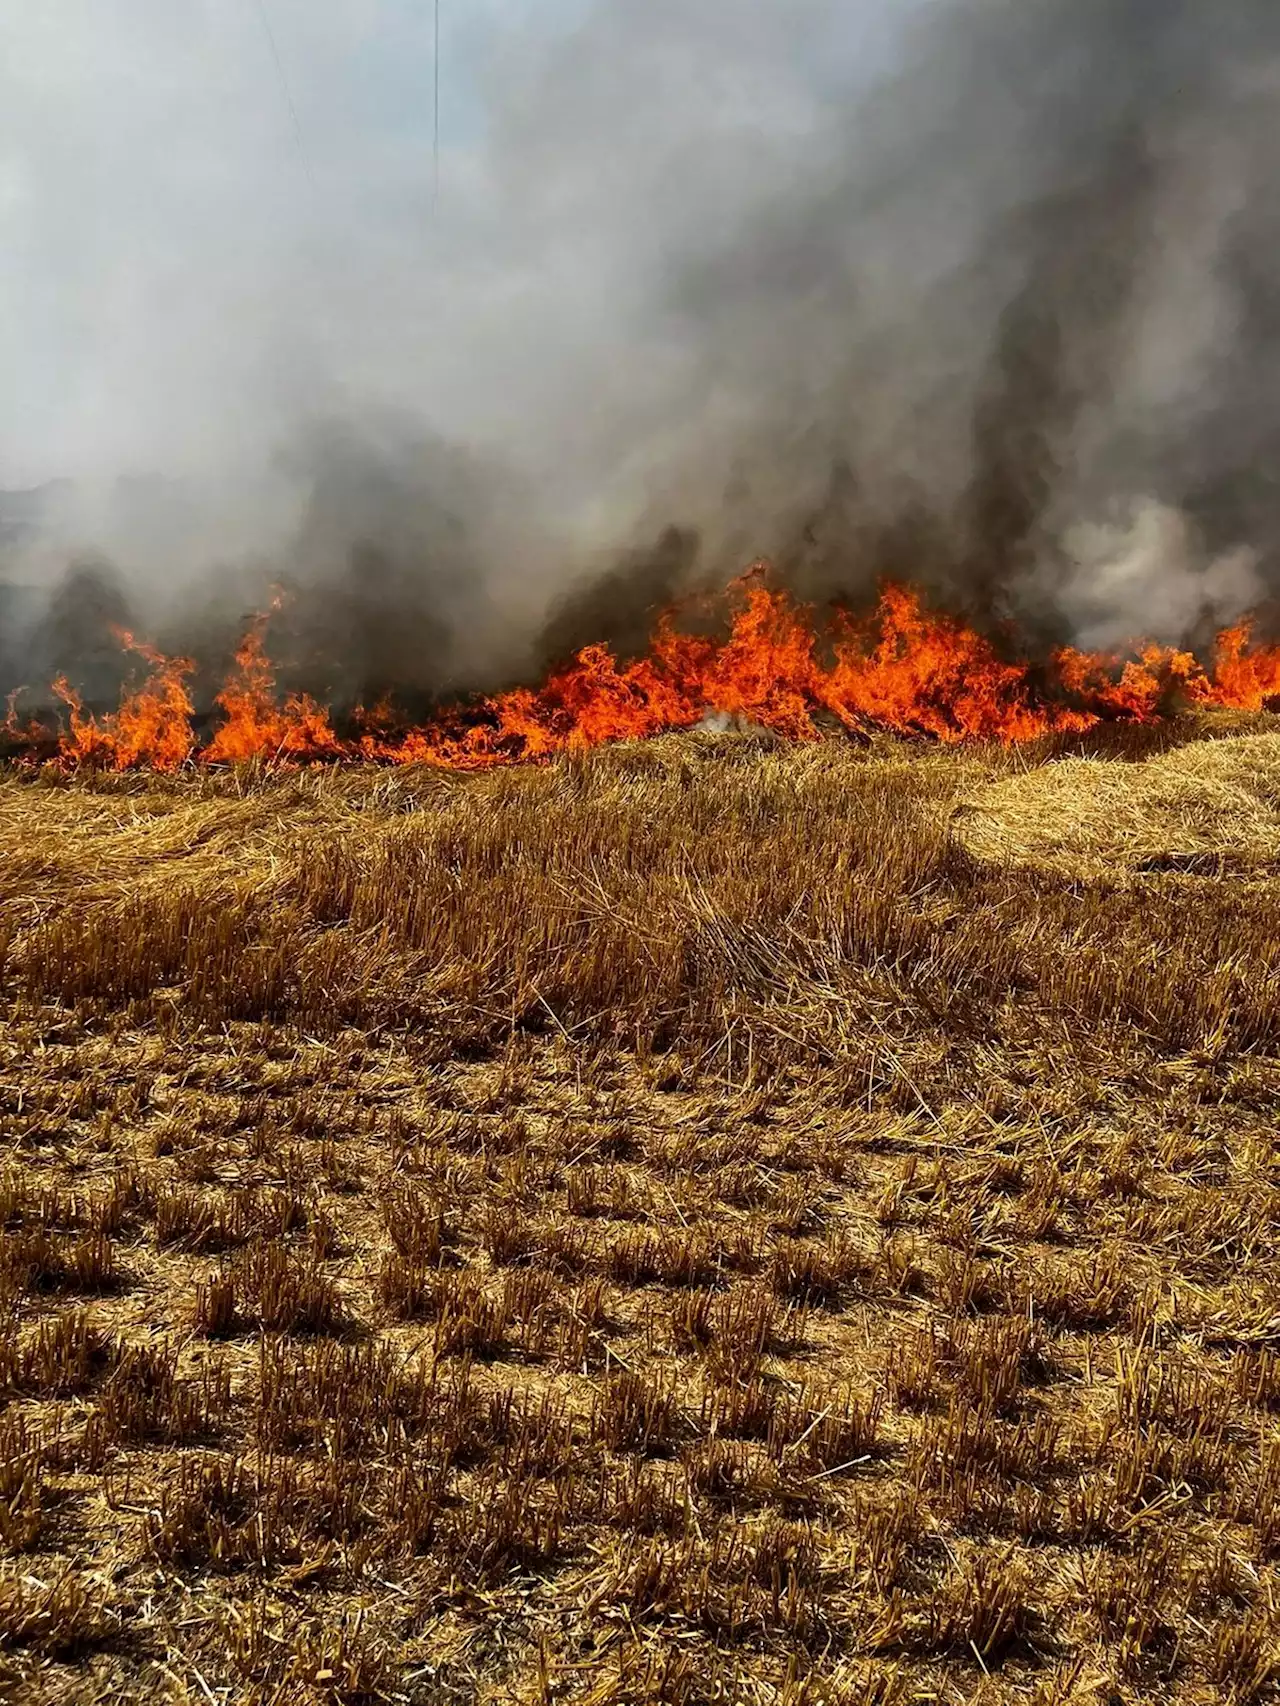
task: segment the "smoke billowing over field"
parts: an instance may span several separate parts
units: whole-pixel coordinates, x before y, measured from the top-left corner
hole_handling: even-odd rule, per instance
[[[440,208],[430,209],[429,150],[384,136],[361,151],[353,88],[371,28],[352,5],[282,12],[279,32],[295,85],[299,137],[285,123],[254,21],[201,20],[199,42],[224,99],[153,5],[120,26],[70,4],[59,23],[15,23],[5,89],[16,146],[11,219],[20,260],[1,289],[16,405],[0,439],[0,485],[67,476],[44,540],[5,549],[7,576],[53,589],[54,611],[8,666],[94,691],[94,638],[75,631],[85,582],[56,590],[71,558],[107,560],[129,623],[174,651],[227,660],[245,610],[263,607],[272,581],[293,582],[298,684],[338,701],[395,688],[410,699],[527,681],[583,644],[641,645],[659,605],[767,555],[801,596],[865,603],[886,575],[985,625],[1011,617],[1027,646],[1199,640],[1272,598],[1276,581],[1278,134],[1272,122],[1280,27],[1266,4],[957,0],[938,5],[840,5],[632,4],[617,0],[569,20],[510,25],[503,54],[456,42],[485,124],[445,152]],[[53,72],[106,126],[107,176],[89,217],[90,178],[50,140],[36,95]],[[54,239],[79,210],[85,229],[69,258]],[[422,44],[389,13],[382,26],[407,55]],[[131,55],[155,77],[139,91],[126,73]],[[68,60],[66,31],[100,54]]]

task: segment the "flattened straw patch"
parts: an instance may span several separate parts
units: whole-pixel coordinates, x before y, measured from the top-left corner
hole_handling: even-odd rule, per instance
[[[959,845],[984,863],[1030,865],[1070,878],[1122,878],[1172,873],[1195,877],[1237,876],[1257,879],[1280,873],[1280,733],[1192,743],[1138,764],[1069,758],[1003,781],[956,809],[952,828]]]

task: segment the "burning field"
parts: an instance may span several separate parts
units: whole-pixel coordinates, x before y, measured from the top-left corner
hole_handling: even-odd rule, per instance
[[[1280,593],[1280,9],[1274,0],[787,0],[432,6],[341,0],[183,7],[10,5],[0,25],[0,1525],[0,1702],[45,1706],[1243,1706],[1280,1700]]]
[[[549,685],[426,730],[339,738],[316,705],[273,699],[255,628],[214,732],[197,743],[180,666],[143,653],[148,679],[110,718],[77,711],[44,763],[35,736],[1,777],[0,1292],[0,1675],[13,1701],[773,1703],[885,1706],[898,1701],[1265,1700],[1280,1679],[1280,1334],[1274,1110],[1280,1087],[1280,754],[1274,657],[1228,635],[1205,670],[1178,655],[1059,664],[1039,681],[893,595],[873,641],[821,656],[792,607],[752,582],[727,641],[686,643],[669,627],[635,666],[592,651]],[[267,762],[342,755],[349,738],[397,764]],[[749,719],[749,733],[700,730],[708,710]]]
[[[1247,619],[1217,633],[1207,668],[1189,651],[1144,642],[1125,654],[1058,648],[1039,667],[1020,660],[963,621],[928,609],[913,589],[887,584],[872,615],[859,619],[837,605],[824,620],[769,581],[768,564],[758,564],[732,584],[718,607],[720,634],[681,631],[676,611],[660,615],[645,656],[620,662],[608,645],[589,645],[536,689],[518,688],[442,711],[426,725],[407,724],[388,695],[371,707],[356,705],[339,733],[332,711],[308,693],[278,694],[266,640],[272,610],[251,620],[200,731],[188,685],[197,665],[190,658],[169,658],[120,627],[113,631],[122,654],[138,663],[141,679],[123,690],[118,711],[94,715],[64,675],[51,685],[64,713],[62,726],[18,715],[21,690],[11,693],[0,735],[11,757],[56,759],[63,767],[166,770],[249,761],[300,763],[349,759],[467,771],[518,765],[722,721],[743,721],[793,742],[813,741],[827,727],[862,737],[877,730],[953,743],[978,740],[1015,744],[1092,729],[1107,721],[1149,722],[1178,707],[1258,712],[1280,701],[1280,645],[1256,644]]]

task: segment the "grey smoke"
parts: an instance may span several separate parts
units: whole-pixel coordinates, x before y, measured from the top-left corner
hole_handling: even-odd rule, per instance
[[[369,9],[335,0],[280,14],[316,188],[308,189],[261,87],[246,118],[233,87],[251,48],[241,26],[202,11],[203,59],[153,0],[121,7],[134,29],[92,73],[97,131],[72,116],[69,136],[107,156],[98,203],[64,133],[79,84],[38,85],[103,33],[86,1],[50,0],[51,22],[2,25],[27,51],[0,74],[1,234],[12,220],[25,261],[0,284],[0,315],[29,408],[0,424],[0,486],[67,473],[78,485],[36,543],[7,547],[11,573],[46,576],[94,551],[116,563],[145,617],[185,645],[234,618],[272,576],[295,583],[299,669],[309,648],[322,687],[358,695],[384,685],[447,691],[512,675],[591,638],[637,639],[654,603],[770,554],[805,596],[861,599],[883,573],[911,576],[988,623],[1010,618],[1036,638],[1110,644],[1138,633],[1175,641],[1273,598],[1280,583],[1280,125],[1280,15],[1268,0],[761,0],[597,0],[571,29],[510,21],[472,61],[485,134],[445,158],[445,204],[433,222],[426,204],[430,159],[366,136],[338,98]],[[119,488],[114,476],[141,470],[163,482]],[[373,10],[394,31],[407,15],[389,1]]]
[[[1108,647],[1116,642],[1118,616],[1128,620],[1128,638],[1139,636],[1151,623],[1151,612],[1158,612],[1159,625],[1173,637],[1191,633],[1202,618],[1220,629],[1256,604],[1261,590],[1258,555],[1250,547],[1240,547],[1210,558],[1184,511],[1146,500],[1112,522],[1079,522],[1067,528],[1060,543],[1065,573],[1057,588],[1058,605],[1068,618],[1078,643],[1087,648]]]
[[[1262,3],[1209,9],[1172,0],[978,0],[933,9],[913,35],[904,72],[834,118],[797,191],[753,212],[720,255],[698,257],[684,273],[690,344],[729,424],[710,456],[735,474],[734,502],[719,509],[733,548],[794,553],[814,586],[840,590],[885,566],[912,569],[990,614],[1008,613],[1062,632],[1087,594],[1092,639],[1183,635],[1195,620],[1200,589],[1218,618],[1273,586],[1276,577],[1277,289],[1280,135],[1275,125],[1280,16]],[[1117,575],[1079,558],[1079,528],[1164,509],[1183,517],[1165,575]],[[697,423],[686,441],[690,507],[718,487],[697,454],[708,442]],[[1244,551],[1256,554],[1257,575],[1244,573]]]

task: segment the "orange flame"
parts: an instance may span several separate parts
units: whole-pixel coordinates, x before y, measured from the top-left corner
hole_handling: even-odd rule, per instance
[[[208,762],[231,762],[261,757],[269,760],[339,756],[343,750],[330,725],[328,713],[307,695],[290,695],[282,706],[276,703],[274,674],[264,646],[268,614],[256,616],[235,655],[235,670],[214,701],[227,719],[201,754]],[[272,608],[279,608],[278,597]]]
[[[19,699],[27,689],[19,686],[8,693],[5,700],[5,716],[0,722],[0,743],[9,746],[19,746],[40,742],[47,733],[33,717],[24,724],[20,722],[17,707]]]
[[[1089,726],[1096,718],[1064,707],[1037,705],[1029,689],[1027,668],[1002,661],[989,641],[954,618],[926,613],[915,593],[893,585],[884,590],[875,622],[868,628],[843,619],[837,641],[835,666],[827,679],[824,701],[848,727],[879,726],[905,733],[921,732],[948,743],[969,739],[993,739],[1013,744],[1056,730],[1078,730]],[[881,638],[875,644],[872,631],[878,626]]]
[[[446,713],[431,724],[393,732],[389,703],[356,717],[360,732],[351,741],[339,738],[324,707],[303,693],[279,699],[266,646],[267,613],[253,619],[237,652],[234,669],[215,700],[223,719],[210,741],[197,751],[185,682],[193,667],[187,659],[170,660],[125,633],[120,641],[147,661],[152,673],[112,717],[92,718],[65,679],[54,684],[70,715],[60,749],[68,762],[174,769],[193,756],[208,764],[253,759],[279,763],[345,757],[473,770],[531,762],[696,725],[711,713],[742,717],[797,742],[818,739],[824,715],[853,731],[879,729],[949,742],[985,739],[1017,744],[1048,733],[1082,731],[1105,719],[1152,719],[1173,702],[1256,711],[1280,695],[1280,648],[1255,645],[1247,623],[1220,634],[1208,672],[1188,653],[1145,644],[1127,658],[1068,649],[1055,654],[1044,670],[1003,660],[989,640],[956,618],[927,611],[915,591],[886,586],[874,613],[860,621],[838,612],[825,633],[816,628],[812,612],[767,584],[759,564],[730,588],[733,615],[729,635],[721,641],[680,632],[669,614],[660,619],[646,656],[624,664],[604,645],[589,646],[537,689],[519,688]]]
[[[163,771],[179,769],[192,755],[196,744],[191,722],[193,707],[185,684],[195,665],[187,658],[169,659],[125,630],[114,629],[121,646],[143,658],[152,671],[140,689],[124,695],[117,714],[98,720],[84,711],[82,700],[63,676],[55,680],[52,690],[68,709],[70,732],[62,741],[62,750],[81,762],[98,763],[110,768],[127,769],[141,764]]]
[[[1252,630],[1248,621],[1224,630],[1218,637],[1214,662],[1212,683],[1208,683],[1209,702],[1229,705],[1247,711],[1261,711],[1268,701],[1280,697],[1280,646],[1251,648]]]

